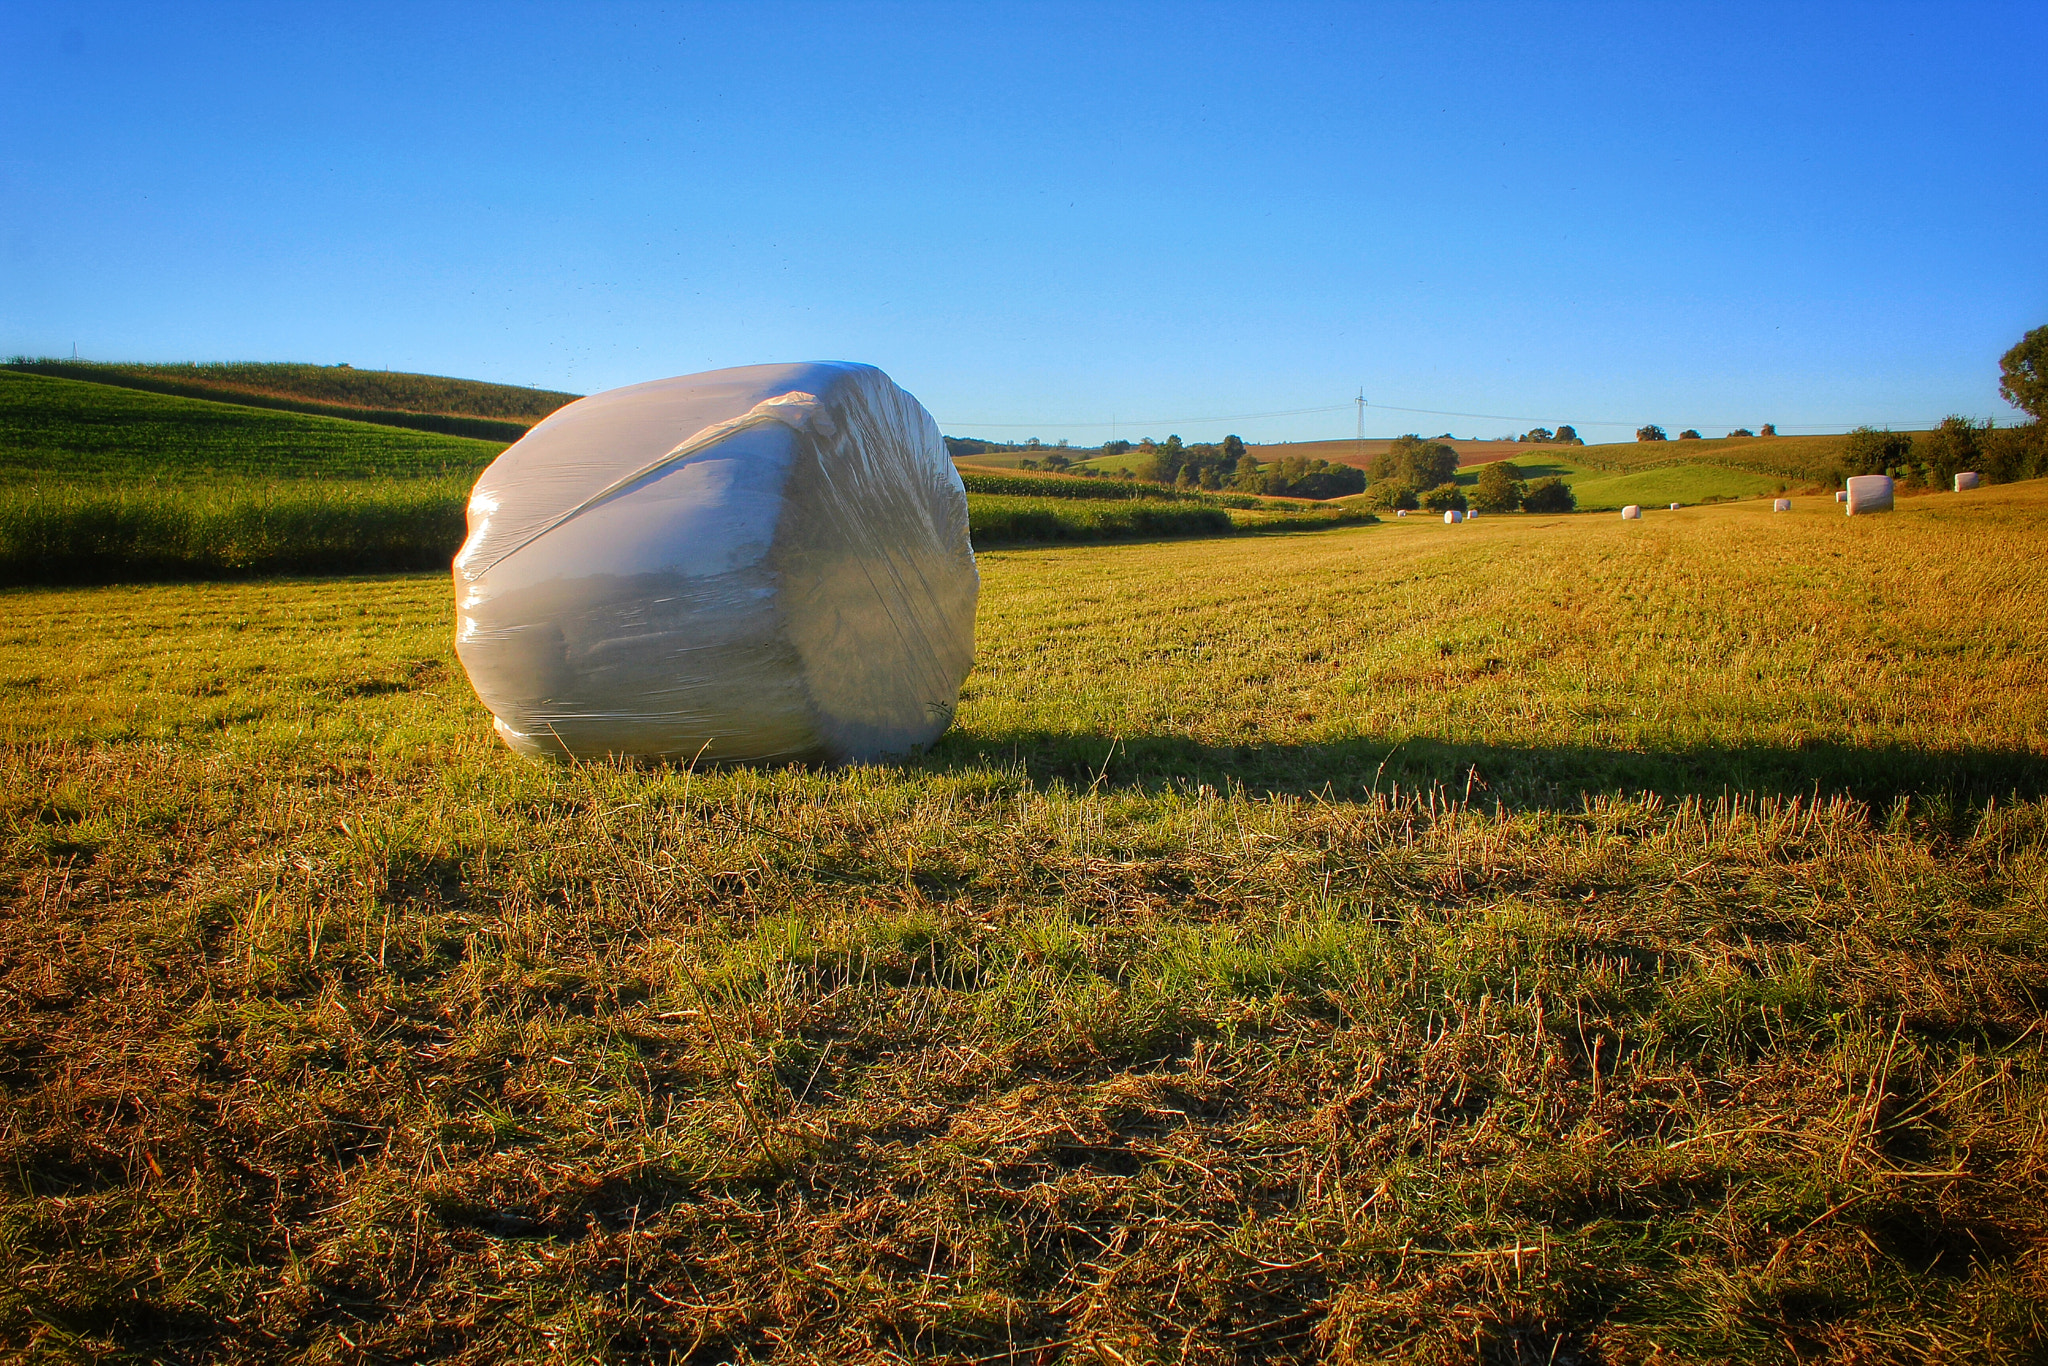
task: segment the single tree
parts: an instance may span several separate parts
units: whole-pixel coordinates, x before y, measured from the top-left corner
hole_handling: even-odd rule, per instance
[[[1422,506],[1433,513],[1451,510],[1465,511],[1469,506],[1466,494],[1454,482],[1447,482],[1430,489],[1421,497]]]
[[[1682,441],[1687,440],[1698,440],[1702,439],[1700,433],[1695,429],[1684,429],[1679,435],[1678,439]]]
[[[1428,489],[1454,479],[1458,464],[1457,453],[1452,447],[1408,433],[1394,440],[1387,449],[1373,459],[1367,473],[1373,482],[1383,481],[1405,483],[1417,488]]]
[[[1981,426],[1960,415],[1950,415],[1933,431],[1913,440],[1912,452],[1926,468],[1930,482],[1938,486],[1949,486],[1958,471],[1979,470],[1984,463],[1982,455],[1991,428],[1988,422]]]
[[[1661,442],[1667,439],[1665,431],[1659,426],[1654,424],[1650,424],[1637,429],[1636,438],[1639,442]]]
[[[1731,431],[1726,435],[1730,438],[1745,438],[1754,437],[1755,433],[1746,428],[1738,428]]]
[[[1245,444],[1239,436],[1233,434],[1226,437],[1222,445],[1223,453],[1227,460],[1235,461],[1243,459],[1246,453]]]
[[[2010,403],[2037,420],[2048,418],[2048,325],[2031,330],[2001,358],[2000,394]]]
[[[1849,432],[1844,444],[1842,460],[1847,473],[1853,475],[1890,474],[1896,477],[1903,475],[1910,463],[1914,444],[1910,434],[1861,426]]]
[[[1580,439],[1574,427],[1570,425],[1562,425],[1556,431],[1554,437],[1555,443],[1574,445],[1582,444]]]
[[[1553,434],[1549,429],[1538,427],[1525,433],[1518,438],[1518,442],[1542,444],[1552,442],[1554,438]]]
[[[1525,512],[1538,513],[1566,513],[1576,510],[1576,498],[1572,489],[1561,478],[1553,476],[1539,479],[1530,485],[1522,499],[1522,507]]]
[[[1778,435],[1777,431],[1773,423],[1764,423],[1760,429],[1759,435],[1763,437],[1774,437]]]
[[[1497,461],[1481,466],[1471,499],[1472,506],[1483,512],[1507,512],[1515,510],[1521,503],[1526,487],[1517,468],[1508,461]]]

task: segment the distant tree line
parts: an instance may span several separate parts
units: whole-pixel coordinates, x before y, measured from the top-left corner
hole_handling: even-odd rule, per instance
[[[1584,445],[1572,425],[1562,425],[1554,431],[1540,426],[1514,438],[1518,443],[1539,444]]]
[[[1147,437],[1135,445],[1114,441],[1104,448],[1106,456],[1136,451],[1140,457],[1136,471],[1138,478],[1178,487],[1326,500],[1365,491],[1366,473],[1353,467],[1315,459],[1296,457],[1262,463],[1249,453],[1240,437],[1232,434],[1219,443],[1184,444],[1176,434],[1159,443]]]
[[[1658,424],[1647,424],[1636,431],[1637,442],[1663,442],[1669,439],[1664,429]],[[1727,438],[1750,438],[1759,435],[1747,428],[1737,428],[1726,433]],[[1677,439],[1683,441],[1704,439],[1698,430],[1689,428],[1681,431]],[[1775,424],[1767,423],[1761,427],[1761,436],[1776,437]]]

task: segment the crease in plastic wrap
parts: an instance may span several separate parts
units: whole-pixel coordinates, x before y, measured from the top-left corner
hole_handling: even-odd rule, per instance
[[[878,369],[861,364],[818,363],[745,367],[646,383],[592,396],[558,409],[480,475],[468,506],[468,538],[454,563],[457,655],[500,735],[515,751],[554,758],[630,757],[731,762],[862,761],[903,754],[934,742],[950,725],[971,659],[978,586],[963,485],[929,413]]]

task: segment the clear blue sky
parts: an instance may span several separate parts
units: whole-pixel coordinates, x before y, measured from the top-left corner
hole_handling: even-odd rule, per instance
[[[1369,431],[1488,436],[1559,421],[1611,439],[1646,421],[1707,431],[1774,420],[1785,430],[2014,414],[1996,395],[1996,357],[2048,314],[2048,5],[1287,5],[171,5],[0,3],[0,352],[149,360],[292,359],[448,374],[587,391],[701,369],[789,359],[851,359],[882,365],[955,432],[1094,442],[1110,435],[1299,439],[1352,433],[1351,395],[1365,387]]]

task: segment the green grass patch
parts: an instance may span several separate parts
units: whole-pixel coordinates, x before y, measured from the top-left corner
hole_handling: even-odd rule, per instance
[[[147,392],[0,369],[0,482],[105,480],[118,482],[306,478],[344,479],[475,475],[508,444]]]
[[[1660,467],[1627,474],[1615,475],[1590,472],[1567,478],[1582,511],[1606,511],[1632,504],[1659,506],[1675,501],[1688,505],[1769,495],[1788,487],[1786,478],[1703,464],[1687,464]]]
[[[1580,511],[1609,511],[1634,503],[1652,507],[1677,502],[1689,505],[1769,495],[1788,487],[1788,477],[1702,463],[1675,463],[1638,468],[1628,472],[1550,457],[1528,459],[1517,457],[1511,461],[1526,480],[1557,476],[1573,489]],[[1480,465],[1460,470],[1455,481],[1468,489],[1477,484]],[[1709,443],[1686,442],[1686,447]]]

